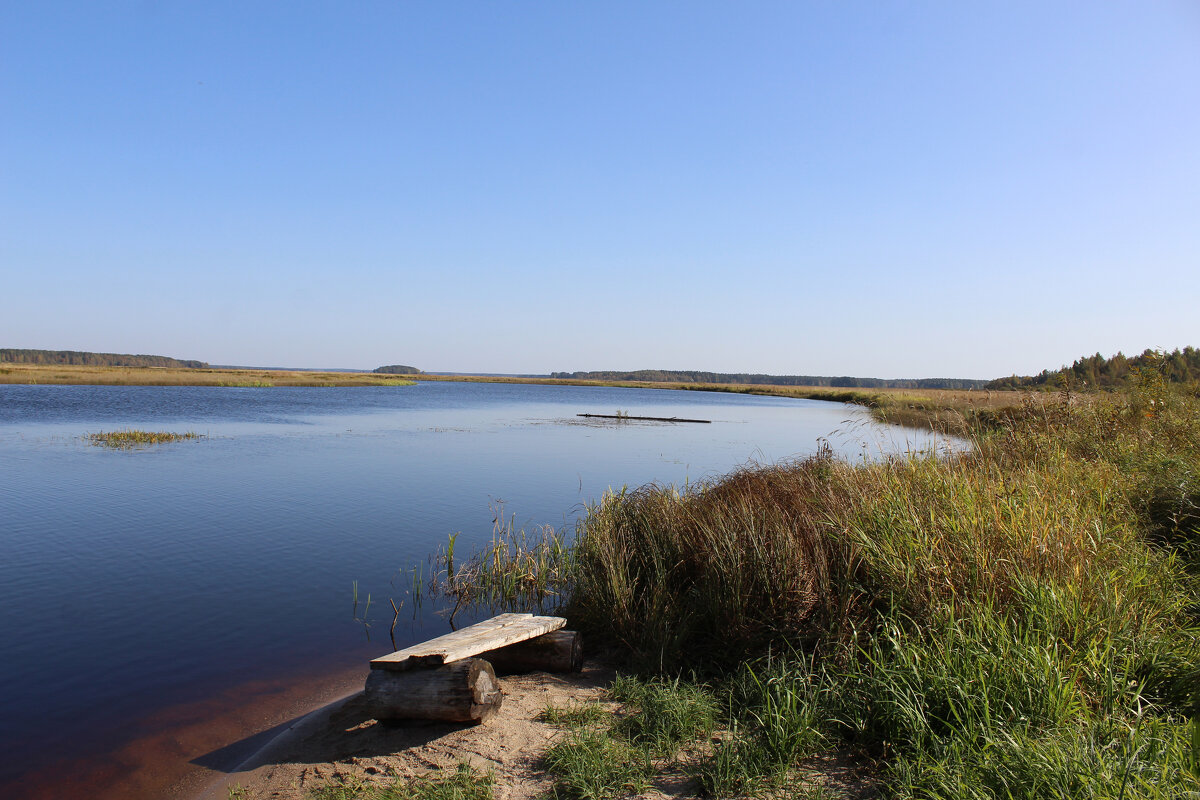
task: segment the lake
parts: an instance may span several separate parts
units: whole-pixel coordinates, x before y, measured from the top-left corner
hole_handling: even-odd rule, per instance
[[[428,601],[414,614],[410,572],[457,531],[459,554],[489,540],[498,510],[521,526],[571,526],[584,507],[610,489],[656,482],[681,484],[721,475],[741,465],[805,457],[823,440],[852,460],[934,443],[928,433],[871,424],[864,410],[836,403],[718,393],[587,387],[430,382],[409,387],[295,388],[0,386],[0,724],[0,787],[9,798],[52,780],[65,758],[94,760],[162,726],[172,713],[265,679],[316,680],[390,651],[391,599],[406,600],[395,634],[398,647],[448,631],[447,622]],[[117,451],[87,443],[84,434],[127,428],[197,432],[202,439]],[[575,416],[616,412],[638,416],[702,418],[712,424],[601,422]]]

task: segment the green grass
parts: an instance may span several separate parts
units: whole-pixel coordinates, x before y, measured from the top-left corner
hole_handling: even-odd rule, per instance
[[[541,715],[544,720],[570,729],[545,753],[545,767],[555,779],[554,796],[563,800],[602,800],[645,791],[657,775],[681,765],[680,750],[704,741],[715,728],[719,715],[715,698],[705,687],[693,683],[622,676],[610,687],[609,698],[621,704],[619,710],[612,714],[597,704],[549,709]]]
[[[654,771],[649,752],[608,731],[591,727],[581,727],[569,731],[564,739],[551,746],[544,756],[545,768],[556,778],[552,796],[561,800],[601,800],[644,791]]]
[[[617,718],[612,729],[618,736],[660,758],[673,758],[683,746],[709,736],[717,726],[719,714],[715,699],[704,686],[679,680],[641,679],[626,676],[618,678],[610,689],[610,696],[623,705],[626,712]]]
[[[130,429],[126,430],[86,434],[83,438],[91,444],[115,449],[129,449],[140,448],[160,444],[199,439],[203,435],[193,432],[180,433],[161,431],[155,432]]]
[[[412,780],[395,779],[385,784],[376,784],[349,777],[325,784],[310,793],[311,800],[492,800],[494,780],[490,773],[483,773],[461,762],[454,770],[438,770]]]
[[[496,507],[493,521],[493,537],[488,545],[466,558],[456,558],[455,545],[458,534],[449,535],[447,545],[433,557],[433,584],[440,594],[453,600],[456,608],[476,608],[552,613],[559,609],[570,589],[570,578],[573,571],[572,544],[568,537],[546,525],[531,533],[516,528],[514,518],[506,516],[502,508]]]
[[[598,724],[608,719],[609,713],[600,705],[593,703],[563,706],[547,706],[539,716],[538,720],[556,726],[577,727]]]

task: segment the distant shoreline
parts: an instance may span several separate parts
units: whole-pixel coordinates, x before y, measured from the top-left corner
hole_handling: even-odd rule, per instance
[[[0,362],[0,384],[106,385],[153,386],[223,386],[233,388],[371,386],[400,386],[413,385],[412,376],[382,374],[367,372],[309,371],[254,368],[197,368],[8,363]]]
[[[226,368],[121,367],[0,363],[0,384],[147,386],[221,386],[235,388],[411,386],[417,383],[439,381],[564,386],[583,386],[719,392],[850,403],[868,408],[878,421],[956,432],[963,420],[1016,405],[1021,391],[812,387],[777,385],[608,380],[490,375],[444,375],[427,373],[396,375],[367,372]]]

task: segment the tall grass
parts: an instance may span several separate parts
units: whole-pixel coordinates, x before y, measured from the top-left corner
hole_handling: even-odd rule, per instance
[[[756,781],[778,781],[816,751],[849,749],[875,768],[885,795],[900,797],[1200,797],[1200,409],[1195,390],[1171,388],[1149,373],[1120,395],[1029,395],[1016,407],[932,411],[973,439],[973,450],[948,457],[916,453],[853,466],[825,452],[802,462],[749,469],[688,489],[654,486],[609,494],[589,510],[557,565],[565,612],[593,641],[615,647],[637,671],[672,678],[697,671],[724,687],[731,735],[698,766],[702,785],[715,796],[752,791]]]
[[[502,506],[494,508],[492,539],[488,545],[466,558],[455,560],[455,546],[458,534],[450,535],[447,545],[433,557],[431,576],[432,591],[455,601],[454,613],[463,608],[484,608],[489,610],[532,611],[538,613],[549,613],[559,610],[570,590],[574,566],[572,543],[566,535],[549,526],[541,526],[532,533],[516,526],[514,516],[506,516]]]
[[[118,367],[67,365],[8,364],[0,370],[0,384],[147,385],[190,386],[259,387],[289,386],[300,387],[410,386],[416,382],[400,376],[389,376],[372,373],[212,368]]]

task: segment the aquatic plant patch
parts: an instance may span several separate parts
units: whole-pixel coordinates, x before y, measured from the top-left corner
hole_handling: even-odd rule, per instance
[[[117,449],[130,449],[146,447],[160,444],[201,439],[204,435],[193,432],[185,432],[181,433],[162,431],[157,432],[129,429],[118,431],[90,433],[82,437],[92,445]]]

